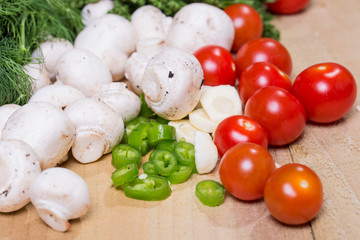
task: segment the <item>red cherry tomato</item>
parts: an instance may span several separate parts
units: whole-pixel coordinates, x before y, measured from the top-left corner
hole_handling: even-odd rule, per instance
[[[253,120],[245,116],[239,115],[234,115],[227,118],[220,122],[216,129],[214,133],[214,142],[217,147],[220,156],[224,155],[226,151],[236,144],[244,142],[250,142],[258,144],[266,148],[268,147],[268,143],[266,131],[264,129],[260,124]]]
[[[250,96],[256,91],[261,88],[268,86],[275,86],[283,88],[286,90],[291,91],[292,83],[288,75],[282,71],[274,65],[268,62],[258,62],[251,65],[243,71],[240,77],[239,82],[239,94],[242,101],[245,104]]]
[[[274,160],[268,151],[260,145],[252,143],[239,143],[228,150],[221,160],[219,170],[219,175],[222,183],[225,188],[230,194],[239,199],[249,201],[258,199],[263,196],[264,187],[267,180],[271,173],[276,169]]]
[[[234,86],[236,79],[236,69],[234,60],[230,52],[221,46],[210,45],[201,48],[194,52],[194,56],[197,58],[201,65],[204,73],[204,85],[214,86],[221,85],[230,85]]]
[[[274,13],[281,14],[293,14],[298,12],[302,10],[309,4],[310,0],[278,0],[272,3],[267,3],[267,6],[270,11]]]
[[[356,99],[357,93],[357,89],[356,82],[352,74],[344,67],[336,63],[321,63],[312,66],[306,69],[297,76],[294,82],[292,90],[293,94],[301,101],[306,111],[308,120],[320,123],[327,123],[335,121],[343,117],[352,107]]]
[[[306,114],[303,106],[297,98],[287,91],[278,87],[270,86],[258,90],[249,98],[245,106],[245,115],[253,119],[263,126],[267,133],[269,145],[284,145],[293,141],[299,137],[305,128],[306,118]]]
[[[264,201],[270,213],[278,220],[287,224],[302,224],[307,222],[314,218],[317,215],[321,208],[323,200],[323,193],[321,181],[315,172],[306,166],[294,163],[282,166],[273,172],[266,183],[264,191]]]
[[[289,75],[291,74],[292,68],[292,62],[291,57],[288,51],[279,41],[269,38],[260,38],[253,40],[249,41],[242,46],[237,53],[235,58],[236,68],[237,73],[239,79],[241,76],[241,74],[247,67],[256,62],[269,62],[273,64],[280,69]]]
[[[260,14],[252,7],[246,4],[242,4],[233,4],[229,6],[224,9],[225,13],[232,19],[234,25],[235,31],[235,36],[232,48],[232,52],[237,52],[240,47],[241,46],[248,41],[261,37],[263,32],[263,23]]]

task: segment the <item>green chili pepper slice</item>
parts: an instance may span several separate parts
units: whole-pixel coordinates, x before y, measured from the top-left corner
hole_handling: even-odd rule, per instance
[[[141,122],[146,123],[150,123],[150,119],[142,116],[140,116],[131,120],[127,123],[124,125],[126,125],[124,133],[122,140],[123,143],[128,143],[128,138],[130,133],[137,125],[137,124]]]
[[[151,176],[154,175],[158,175],[158,173],[156,171],[154,164],[152,162],[148,161],[149,162],[145,162],[142,167],[143,167],[143,169],[144,173]]]
[[[151,123],[149,123],[139,122],[135,127],[130,133],[128,137],[128,144],[139,150],[143,154],[141,155],[145,155],[149,150],[148,139],[148,128],[152,127]]]
[[[204,205],[208,206],[213,207],[221,205],[224,201],[225,197],[225,188],[219,182],[212,180],[203,180],[196,185],[195,193],[197,197]]]
[[[162,140],[175,140],[176,138],[176,132],[175,127],[169,125],[161,124],[156,124],[148,129],[148,142],[150,146],[154,146],[157,145],[158,142]]]
[[[125,165],[132,163],[139,165],[141,158],[141,152],[137,149],[127,144],[119,144],[114,147],[112,151],[112,164],[116,169],[120,168]]]
[[[177,160],[175,156],[172,152],[165,150],[153,150],[151,158],[152,156],[151,161],[154,165],[156,172],[160,175],[164,176],[168,176],[172,173],[177,169]]]
[[[174,150],[175,145],[176,141],[177,140],[163,140],[159,141],[156,145],[155,149],[158,150],[167,150],[171,152],[175,151]]]
[[[179,184],[185,182],[190,176],[192,172],[192,167],[188,166],[178,165],[177,169],[167,177],[167,178],[171,184]]]
[[[152,201],[156,201],[163,200],[167,198],[171,195],[171,190],[167,179],[163,177],[159,176],[148,176],[144,179],[140,178],[139,177],[135,178],[132,182],[124,184],[123,187],[126,196],[130,198],[141,200]]]
[[[143,92],[140,95],[140,101],[141,105],[140,109],[139,116],[141,116],[149,118],[154,116],[155,114],[148,106],[145,100],[145,96]]]
[[[193,170],[193,172],[196,171],[195,162],[195,150],[194,145],[188,142],[182,141],[180,141],[175,144],[174,151],[176,157],[180,165],[191,166]]]
[[[115,170],[112,174],[111,178],[114,186],[117,187],[129,182],[133,181],[138,175],[139,172],[138,169],[137,165],[134,163],[130,163],[132,164],[128,164],[120,168]]]
[[[170,120],[165,119],[157,115],[156,120],[158,122],[162,124],[168,124]]]

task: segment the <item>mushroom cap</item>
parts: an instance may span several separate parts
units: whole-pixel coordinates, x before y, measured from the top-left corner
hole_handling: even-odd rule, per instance
[[[66,168],[55,167],[44,170],[36,179],[30,187],[30,198],[38,213],[43,220],[53,229],[59,231],[67,231],[70,227],[68,220],[78,218],[84,215],[88,210],[90,203],[90,195],[88,187],[85,181],[76,173]]]
[[[88,51],[79,49],[74,49],[68,51],[61,56],[56,66],[56,79],[67,85],[77,88],[80,91],[87,97],[92,97],[95,93],[98,88],[103,84],[112,82],[112,77],[108,67],[104,64],[102,60],[92,53]]]
[[[0,212],[10,212],[18,210],[30,202],[29,191],[31,185],[38,175],[40,174],[41,170],[37,155],[31,147],[23,141],[17,140],[0,140]]]
[[[146,5],[136,9],[131,16],[131,23],[134,27],[140,40],[144,39],[153,38],[158,38],[165,39],[166,33],[166,23],[165,19],[167,19],[166,15],[158,8],[151,5]]]
[[[62,84],[53,84],[55,85],[50,85],[42,88],[32,95],[29,101],[30,102],[48,102],[53,104],[57,106],[62,109],[65,109],[67,105],[79,99],[84,98],[85,98],[85,96],[81,91],[74,87]]]
[[[59,108],[51,103],[41,102],[33,102],[24,105],[12,114],[6,123],[2,131],[2,139],[16,139],[24,141],[32,147],[38,156],[41,167],[43,169],[55,166],[63,161],[65,156],[71,148],[75,135],[75,128],[74,126],[66,114]]]
[[[33,92],[35,92],[42,88],[51,84],[50,75],[48,71],[46,69],[44,64],[42,63],[41,63],[32,62],[25,65],[24,64],[24,69],[25,73],[32,77],[34,82],[33,81],[32,88]]]
[[[7,104],[0,106],[0,140],[1,138],[1,132],[10,116],[18,109],[20,108],[20,105],[14,104]]]
[[[198,102],[200,97],[200,90],[203,79],[203,71],[201,66],[197,59],[191,54],[185,50],[174,48],[166,48],[151,59],[148,64],[145,70],[141,87],[144,93],[147,105],[158,115],[169,120],[177,120],[183,118],[187,115],[194,109]]]
[[[109,106],[122,117],[123,121],[126,122],[138,116],[140,111],[141,103],[139,98],[134,92],[130,91],[125,83],[119,82],[112,82],[114,83],[104,84],[98,91],[95,95],[94,98],[99,100],[103,102]]]
[[[83,22],[85,26],[89,25],[93,20],[103,16],[104,15],[114,7],[114,2],[111,0],[101,0],[95,3],[90,3],[86,5],[82,8],[81,14],[82,18],[82,22]]]
[[[94,20],[77,35],[74,45],[76,48],[86,50],[93,53],[101,59],[109,69],[114,81],[120,80],[124,75],[126,61],[130,54],[135,51],[136,47],[137,37],[136,31],[129,21],[123,17],[113,14],[107,14]]]
[[[211,5],[203,3],[193,3],[185,6],[176,13],[169,28],[166,39],[166,44],[170,47],[176,47],[185,49],[191,52],[193,52],[202,47],[208,45],[218,45],[223,47],[228,50],[230,50],[232,46],[234,38],[234,27],[231,18],[221,9]]]
[[[32,53],[32,57],[35,58],[39,58],[44,60],[44,63],[46,68],[50,75],[50,79],[56,78],[55,77],[55,70],[57,62],[61,55],[69,50],[73,49],[73,46],[71,42],[65,39],[55,38],[50,38],[50,39],[40,44],[39,48],[38,48]]]

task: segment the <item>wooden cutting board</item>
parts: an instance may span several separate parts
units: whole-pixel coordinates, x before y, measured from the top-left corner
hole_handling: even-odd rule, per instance
[[[67,233],[55,232],[44,224],[39,218],[33,206],[29,204],[21,210],[11,214],[0,214],[0,239],[132,239],[264,239],[269,240],[294,239],[360,239],[360,183],[360,112],[354,109],[342,119],[332,124],[324,125],[308,124],[303,134],[297,141],[286,147],[270,148],[270,152],[279,164],[294,162],[306,164],[317,172],[322,181],[324,190],[324,203],[320,214],[311,223],[296,227],[283,225],[271,217],[262,200],[251,202],[242,202],[228,195],[223,205],[215,208],[204,207],[195,197],[194,189],[197,182],[204,179],[219,179],[216,170],[207,175],[193,175],[189,181],[183,184],[174,186],[172,195],[166,201],[156,202],[144,202],[126,198],[123,192],[111,186],[110,177],[113,170],[110,155],[105,156],[97,162],[84,165],[71,159],[62,166],[71,169],[83,177],[90,189],[91,205],[87,214],[80,219],[71,221],[72,227]],[[292,80],[303,70],[313,64],[330,61],[339,63],[345,66],[352,72],[360,87],[360,14],[360,0],[313,0],[306,11],[296,15],[275,17],[273,22],[281,32],[281,41],[288,49],[293,59],[293,69]]]

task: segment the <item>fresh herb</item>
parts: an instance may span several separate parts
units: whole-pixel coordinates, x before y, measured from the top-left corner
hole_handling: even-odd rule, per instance
[[[0,35],[2,36],[0,40],[0,106],[4,104],[13,103],[21,105],[25,104],[29,100],[32,89],[32,80],[24,71],[23,65],[27,63],[31,60],[31,53],[42,42],[51,36],[65,39],[73,41],[76,35],[83,27],[81,19],[80,10],[68,6],[61,0],[2,0],[0,3]]]

